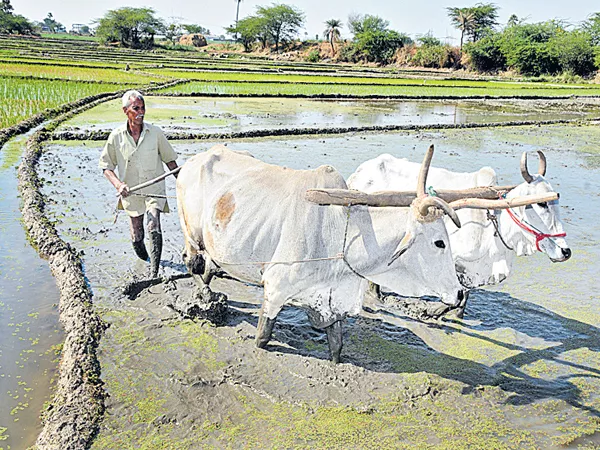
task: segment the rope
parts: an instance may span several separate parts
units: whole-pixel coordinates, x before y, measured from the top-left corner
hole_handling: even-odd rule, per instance
[[[346,257],[345,251],[346,249],[347,236],[349,225],[350,215],[352,204],[350,203],[347,207],[347,211],[346,220],[343,243],[342,246],[342,251],[335,256],[318,258],[312,258],[300,260],[282,261],[264,261],[258,262],[252,261],[240,263],[234,263],[217,261],[215,258],[211,258],[220,266],[233,266],[256,265],[288,264],[292,264],[324,261],[337,260],[341,259],[352,272],[359,277],[365,279],[365,277],[360,274],[351,266]]]
[[[542,251],[539,245],[542,240],[549,238],[566,237],[566,232],[554,234],[543,233],[532,225],[526,222],[524,218],[520,219],[514,214],[509,207],[506,211],[511,219],[521,228],[526,231],[535,236],[535,242],[536,248],[539,252],[543,252]],[[561,248],[553,240],[549,241],[555,245],[555,246]],[[501,194],[500,197],[502,198],[506,198],[506,194]]]
[[[489,209],[487,211],[487,219],[491,221],[495,229],[495,236],[499,237],[502,243],[508,250],[513,251],[514,249],[507,244],[501,234],[499,228],[498,219],[496,215],[491,213]]]

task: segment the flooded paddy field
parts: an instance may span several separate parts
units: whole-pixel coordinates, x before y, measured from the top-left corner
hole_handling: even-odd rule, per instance
[[[42,177],[53,181],[43,188],[62,237],[84,253],[86,273],[92,287],[97,310],[110,326],[102,339],[99,356],[108,397],[105,417],[93,448],[371,448],[383,446],[387,448],[596,448],[600,443],[600,311],[598,304],[600,249],[598,151],[595,145],[600,135],[595,126],[550,126],[415,132],[229,141],[229,148],[247,151],[267,162],[304,170],[331,163],[347,178],[361,162],[385,152],[419,162],[428,145],[436,144],[434,165],[467,172],[488,164],[498,172],[500,184],[520,183],[519,160],[522,151],[544,150],[548,159],[548,179],[561,194],[561,213],[574,255],[569,261],[554,265],[542,254],[517,259],[513,276],[505,284],[472,293],[464,320],[415,321],[394,305],[369,298],[361,315],[345,321],[343,363],[334,367],[329,361],[325,334],[311,328],[303,310],[287,306],[279,316],[270,345],[264,351],[253,347],[262,288],[227,279],[215,280],[213,288],[227,293],[233,314],[224,328],[182,319],[172,308],[179,297],[191,295],[192,281],[184,279],[148,288],[132,301],[120,294],[124,283],[147,268],[130,250],[127,220],[122,213],[114,225],[114,191],[96,167],[102,143],[85,142],[51,143],[41,163]],[[165,242],[161,272],[166,275],[185,272],[180,256],[183,242],[175,212],[163,218]],[[216,143],[173,141],[181,162]],[[171,178],[167,183],[169,194],[175,194]]]
[[[26,140],[21,137],[6,144],[0,153],[0,201],[3,207],[0,216],[0,448],[23,449],[32,446],[41,429],[39,418],[44,402],[50,399],[52,386],[56,373],[58,356],[63,335],[58,324],[58,290],[46,262],[40,259],[35,251],[28,243],[20,221],[19,200],[17,193],[16,168]]]
[[[147,120],[170,132],[192,131],[215,132],[242,132],[269,129],[356,127],[398,125],[460,124],[523,121],[564,120],[590,119],[600,117],[600,102],[596,99],[581,99],[569,101],[543,101],[520,100],[506,101],[482,100],[432,101],[362,100],[335,100],[252,98],[243,99],[177,98],[153,96],[147,98]],[[57,131],[90,131],[111,130],[122,123],[123,116],[118,99],[96,107],[64,123]]]

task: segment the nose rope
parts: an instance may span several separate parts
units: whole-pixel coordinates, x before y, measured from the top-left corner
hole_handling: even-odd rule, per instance
[[[514,214],[510,208],[506,210],[509,216],[519,227],[526,231],[535,236],[536,242],[535,242],[537,251],[542,252],[542,251],[539,245],[541,241],[545,239],[550,238],[566,237],[566,232],[554,234],[543,233],[532,225],[527,223],[524,219],[520,219]],[[499,198],[506,198],[506,194],[501,194]],[[553,243],[558,246],[554,241],[550,241]]]
[[[566,232],[554,234],[543,233],[536,229],[532,226],[521,220],[509,209],[507,209],[507,212],[514,222],[520,227],[524,230],[535,236],[536,240],[536,247],[539,252],[542,252],[539,245],[541,241],[545,239],[550,238],[566,237]]]

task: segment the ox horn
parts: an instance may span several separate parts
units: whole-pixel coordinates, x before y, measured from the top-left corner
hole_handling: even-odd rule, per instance
[[[433,156],[434,148],[433,143],[428,149],[424,158],[419,175],[417,185],[417,198],[425,196],[426,192],[426,182],[430,165]]]
[[[538,150],[537,152],[539,156],[539,167],[538,172],[541,176],[545,176],[546,172],[547,162],[546,158],[544,154],[541,150]]]
[[[524,179],[527,183],[531,183],[533,180],[533,178],[529,172],[527,166],[527,152],[523,152],[521,159],[520,166],[521,173]]]
[[[451,218],[457,228],[461,228],[461,223],[459,218],[455,210],[445,201],[438,197],[427,197],[422,200],[419,205],[419,211],[422,216],[426,216],[430,213],[428,212],[429,207],[435,207],[440,209]]]
[[[533,180],[533,176],[529,172],[527,166],[527,152],[523,152],[521,159],[521,167],[520,167],[522,175],[526,182],[531,183]],[[547,164],[546,158],[543,152],[539,150],[537,152],[539,156],[539,160],[538,175],[545,176]]]

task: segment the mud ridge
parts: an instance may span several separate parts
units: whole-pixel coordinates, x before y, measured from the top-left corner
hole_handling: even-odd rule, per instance
[[[379,82],[359,83],[347,81],[319,81],[315,82],[307,81],[264,80],[254,80],[250,81],[239,79],[230,80],[228,79],[190,79],[191,81],[199,83],[205,82],[209,83],[232,84],[255,84],[278,85],[284,84],[313,86],[318,85],[349,86],[382,87],[422,87],[422,86],[447,89],[451,90],[456,89],[482,89],[482,86],[468,85],[446,85],[436,84],[418,85],[414,83],[389,83]],[[561,90],[568,90],[573,88],[567,86],[556,86],[548,89],[560,91]],[[539,89],[539,87],[520,87],[516,89],[522,89],[525,93],[529,90]],[[382,80],[400,79],[402,78],[384,77],[368,77],[374,79],[378,78]],[[588,87],[580,88],[582,91],[597,89],[596,85]],[[435,80],[431,79],[430,82],[443,82],[449,80]],[[471,96],[460,97],[463,98],[471,98]],[[462,81],[459,78],[454,80]],[[489,97],[493,99],[499,97]],[[340,77],[345,75],[336,75]],[[413,95],[409,98],[415,98]],[[509,98],[515,98],[514,95]],[[349,95],[347,94],[338,94],[341,95]],[[432,96],[436,98],[439,96]]]
[[[233,98],[280,98],[303,99],[358,99],[411,100],[566,100],[581,99],[600,98],[598,95],[563,95],[551,96],[531,95],[515,96],[501,95],[497,96],[483,95],[458,96],[444,95],[415,96],[405,95],[375,95],[377,94],[359,96],[350,94],[243,94],[228,94],[200,92],[185,93],[179,92],[157,92],[156,95],[171,97],[200,97]]]
[[[573,124],[595,122],[600,118],[584,119],[563,119],[536,121],[513,121],[486,123],[469,123],[455,124],[393,125],[353,127],[328,127],[306,128],[290,128],[251,130],[239,132],[219,133],[179,132],[165,132],[166,137],[170,140],[215,140],[272,137],[311,135],[330,135],[350,133],[408,131],[454,129],[485,128],[511,127],[522,126],[536,126],[562,124]],[[66,141],[74,140],[79,141],[87,140],[94,141],[102,141],[108,138],[110,131],[105,130],[91,131],[87,130],[79,131],[66,130],[59,132],[53,133],[50,139]]]
[[[55,111],[67,111],[36,132],[27,142],[27,147],[18,170],[18,187],[22,200],[21,210],[24,224],[28,238],[41,257],[47,259],[60,292],[59,308],[60,320],[64,328],[66,337],[63,347],[55,396],[50,404],[42,414],[43,429],[36,442],[37,448],[63,450],[88,448],[97,431],[105,408],[104,403],[106,394],[100,377],[100,366],[95,352],[105,326],[93,309],[91,291],[85,278],[81,259],[77,250],[61,239],[54,225],[45,216],[45,202],[37,172],[39,159],[43,152],[43,144],[59,124],[85,110],[121,96],[122,91],[88,97],[62,106]],[[43,113],[14,127],[5,134],[11,136],[37,125],[45,119],[47,113]]]

